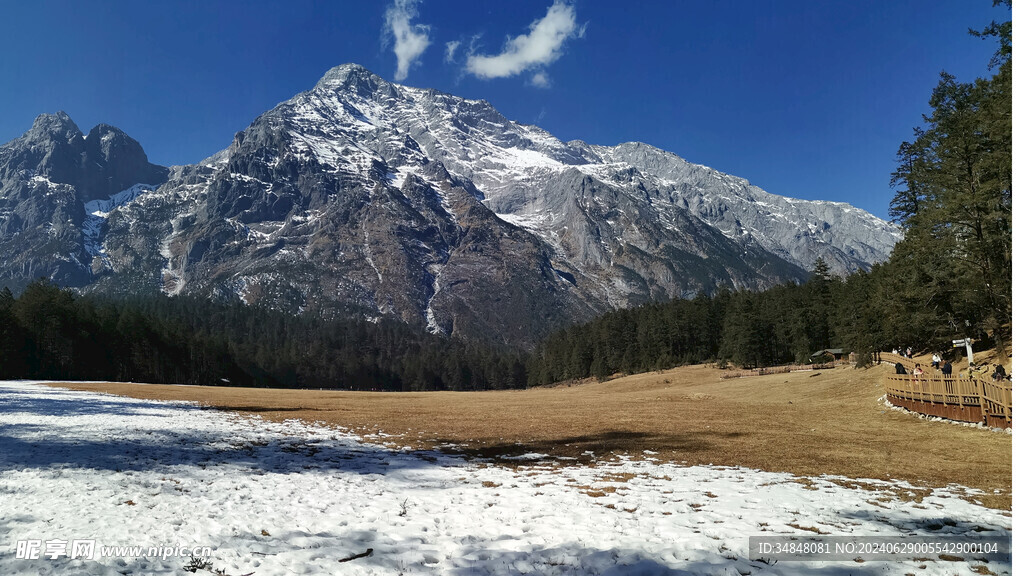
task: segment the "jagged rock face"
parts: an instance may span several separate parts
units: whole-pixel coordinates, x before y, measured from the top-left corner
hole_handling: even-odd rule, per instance
[[[745,243],[754,242],[774,254],[807,270],[812,270],[816,259],[820,257],[836,272],[843,275],[885,260],[901,235],[898,227],[845,203],[801,200],[768,193],[743,179],[725,174],[704,166],[689,163],[675,155],[642,143],[628,143],[597,150],[606,161],[621,162],[634,167],[647,176],[646,184],[663,192],[673,204],[684,206],[729,237]]]
[[[0,147],[0,253],[6,256],[0,260],[0,280],[16,289],[43,275],[65,285],[82,286],[92,281],[93,254],[87,249],[88,239],[83,233],[86,203],[101,198],[107,198],[137,183],[159,184],[166,180],[167,169],[149,163],[141,146],[118,129],[104,125],[96,126],[86,138],[65,112],[37,117],[31,129],[21,137]]]
[[[91,163],[96,169],[83,170],[81,175],[82,181],[76,186],[85,193],[84,201],[105,199],[136,184],[158,185],[166,180],[168,173],[167,168],[150,164],[140,144],[117,128],[101,123],[91,130],[85,140],[83,167]]]
[[[525,345],[557,326],[585,319],[607,309],[709,291],[721,286],[760,288],[803,277],[819,255],[842,272],[885,258],[898,236],[893,227],[849,205],[795,200],[771,195],[745,182],[639,143],[604,148],[577,141],[563,143],[541,129],[508,121],[486,102],[392,84],[353,64],[331,69],[313,88],[261,115],[223,151],[196,165],[165,169],[150,165],[138,144],[113,127],[100,125],[84,138],[66,115],[42,116],[24,137],[0,148],[0,241],[14,247],[30,235],[55,239],[32,260],[4,263],[0,278],[47,274],[62,282],[107,291],[161,290],[170,294],[193,293],[333,316],[357,314],[372,319],[391,314],[432,332]],[[99,167],[89,172],[84,158]]]

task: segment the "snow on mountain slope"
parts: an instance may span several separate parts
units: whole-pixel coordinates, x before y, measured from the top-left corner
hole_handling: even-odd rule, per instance
[[[679,227],[677,207],[684,209],[742,245],[755,245],[808,271],[819,256],[841,274],[884,260],[901,234],[896,227],[846,203],[801,200],[770,194],[742,179],[685,161],[673,154],[637,142],[610,147],[594,146],[578,141],[564,143],[538,127],[522,125],[505,118],[484,101],[470,101],[432,90],[393,85],[355,65],[343,65],[331,70],[311,93],[294,98],[323,104],[325,95],[330,106],[314,106],[319,113],[299,115],[313,126],[347,125],[357,129],[349,132],[349,142],[365,142],[390,165],[416,166],[425,157],[442,162],[451,173],[472,181],[484,195],[487,206],[508,221],[527,227],[558,252],[566,252],[560,231],[572,227],[574,192],[587,178],[607,189],[600,197],[621,197],[652,217],[662,231]],[[603,218],[610,227],[603,237],[621,245],[630,243],[628,222],[616,226],[616,218]],[[602,204],[581,208],[587,221],[598,224]]]
[[[683,208],[666,202],[656,205],[649,197],[615,180],[615,172],[626,166],[605,166],[597,154],[578,143],[566,145],[537,127],[519,125],[504,118],[486,102],[467,100],[434,91],[394,85],[353,64],[332,68],[313,90],[284,102],[266,115],[292,138],[291,152],[313,157],[330,171],[364,175],[370,181],[380,181],[379,173],[399,175],[418,174],[425,182],[432,179],[422,168],[437,163],[504,220],[529,231],[549,248],[552,264],[580,283],[578,289],[616,307],[655,299],[692,295],[721,285],[759,287],[801,277],[800,269],[788,266],[758,246],[738,246]],[[447,202],[442,188],[435,187],[443,203]],[[609,205],[622,218],[608,215]]]
[[[106,253],[103,243],[103,228],[111,212],[116,209],[134,200],[143,193],[152,191],[156,187],[146,184],[137,184],[113,195],[108,200],[92,200],[84,203],[86,217],[82,224],[82,232],[84,240],[84,247],[87,252],[94,257],[104,258]]]
[[[635,167],[655,181],[655,187],[673,203],[685,206],[732,238],[750,237],[774,253],[809,270],[813,268],[816,258],[821,257],[837,272],[847,273],[887,259],[893,247],[902,237],[898,227],[846,203],[795,199],[768,193],[743,179],[725,174],[704,166],[689,163],[675,155],[642,143],[627,143],[612,147],[596,148],[606,161],[622,162]]]
[[[641,143],[627,143],[612,147],[594,146],[578,141],[564,143],[538,127],[521,125],[503,118],[485,102],[469,102],[427,90],[402,88],[405,103],[414,105],[414,111],[396,115],[396,122],[452,171],[471,179],[487,197],[487,204],[499,214],[513,215],[534,223],[537,232],[550,232],[563,223],[557,219],[537,220],[537,216],[564,212],[564,191],[545,185],[567,172],[592,177],[616,192],[653,207],[667,228],[672,227],[674,205],[690,211],[734,240],[746,236],[776,255],[809,271],[819,256],[839,272],[846,273],[886,259],[900,235],[897,227],[845,203],[801,200],[770,194],[742,179],[687,162],[675,155]],[[401,108],[402,100],[392,103],[393,108]]]
[[[395,317],[433,332],[528,345],[557,326],[584,320],[608,309],[712,291],[720,287],[763,289],[782,282],[803,279],[819,256],[842,274],[884,259],[900,235],[892,226],[846,204],[788,199],[645,144],[629,143],[611,147],[561,141],[540,128],[509,121],[489,104],[431,90],[395,85],[354,64],[331,68],[315,86],[260,115],[222,151],[198,164],[167,169],[148,164],[139,144],[116,129],[100,124],[84,137],[67,115],[41,116],[28,134],[0,148],[0,244],[16,253],[26,237],[58,239],[34,243],[53,253],[26,252],[0,271],[18,286],[42,274],[87,289],[132,293],[147,290],[258,302],[293,312],[312,310],[323,316]],[[162,185],[144,194],[123,196],[107,209],[100,204],[137,181]],[[83,170],[83,156],[97,159]],[[112,191],[110,182],[128,182]]]
[[[1010,539],[1011,517],[970,502],[971,490],[955,486],[933,488],[917,504],[894,506],[907,483],[827,476],[808,478],[735,467],[686,466],[619,457],[587,465],[528,454],[514,467],[442,453],[401,448],[383,433],[364,439],[348,431],[292,421],[274,423],[179,402],[161,402],[57,389],[26,382],[0,382],[0,509],[5,513],[0,528],[0,574],[178,574],[190,563],[193,550],[214,570],[232,574],[510,574],[744,574],[801,576],[815,574],[969,574],[978,565],[995,574],[1010,574],[1009,557],[984,563],[965,557],[927,560],[777,562],[747,552],[750,535],[808,536],[830,535],[951,537],[970,542]],[[88,553],[71,559],[74,541],[86,542]],[[34,541],[37,558],[27,557]],[[133,555],[123,547],[142,547]]]

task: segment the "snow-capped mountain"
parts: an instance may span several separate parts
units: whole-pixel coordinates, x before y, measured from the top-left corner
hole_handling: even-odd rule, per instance
[[[359,314],[371,319],[392,315],[433,332],[524,344],[560,325],[584,319],[606,309],[712,290],[718,286],[762,288],[803,277],[819,256],[841,273],[884,259],[899,237],[897,228],[847,204],[796,200],[770,194],[744,181],[637,142],[608,147],[561,141],[540,128],[509,121],[487,103],[390,83],[351,63],[331,69],[315,86],[261,115],[224,150],[199,164],[165,169],[149,165],[140,147],[99,145],[128,138],[114,128],[99,126],[84,138],[66,115],[41,116],[28,134],[0,148],[0,244],[14,247],[28,237],[52,240],[30,260],[0,262],[0,283],[23,284],[42,273],[67,283],[99,290],[161,290],[170,294],[192,293],[266,303],[291,311],[314,310],[324,315]],[[97,145],[116,180],[68,175],[66,165],[83,167]],[[110,152],[123,149],[127,159],[120,165]]]

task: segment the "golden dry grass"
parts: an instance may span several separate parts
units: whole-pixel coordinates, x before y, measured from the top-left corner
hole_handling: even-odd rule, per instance
[[[886,408],[878,399],[883,395],[883,376],[892,369],[880,366],[866,370],[849,368],[724,380],[719,369],[697,366],[574,385],[516,391],[399,393],[335,392],[127,384],[60,383],[73,389],[109,392],[138,398],[192,400],[223,410],[257,414],[270,420],[300,419],[323,422],[361,432],[381,431],[400,436],[402,444],[423,447],[454,443],[470,452],[495,457],[531,452],[576,456],[592,451],[596,457],[617,453],[641,454],[650,449],[662,460],[698,464],[736,465],[808,476],[832,474],[853,478],[902,479],[931,488],[953,483],[984,490],[983,504],[1009,510],[1011,499],[1011,436],[942,422],[930,422]]]

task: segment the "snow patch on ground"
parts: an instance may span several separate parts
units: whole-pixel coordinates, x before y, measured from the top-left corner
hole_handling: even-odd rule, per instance
[[[995,433],[1012,434],[1012,428],[1004,428],[990,427],[978,422],[968,422],[952,420],[936,416],[934,416],[912,411],[907,409],[890,403],[884,395],[878,399],[884,403],[887,408],[913,416],[923,420],[946,423],[983,430],[987,430]]]
[[[970,562],[784,562],[769,566],[747,557],[748,536],[824,532],[839,535],[1010,535],[1009,514],[969,502],[970,489],[936,489],[916,504],[887,499],[887,495],[908,487],[907,483],[823,477],[795,481],[795,476],[734,467],[677,465],[620,457],[591,466],[574,466],[529,453],[514,467],[433,452],[390,448],[383,437],[363,439],[346,431],[294,421],[274,423],[178,402],[159,402],[49,388],[28,382],[0,382],[0,574],[177,574],[189,559],[116,557],[16,559],[18,540],[95,539],[97,545],[210,546],[212,568],[230,574],[667,574],[931,574],[970,573]],[[988,563],[991,572],[1009,574],[1009,564]],[[338,563],[372,549],[372,554]]]

